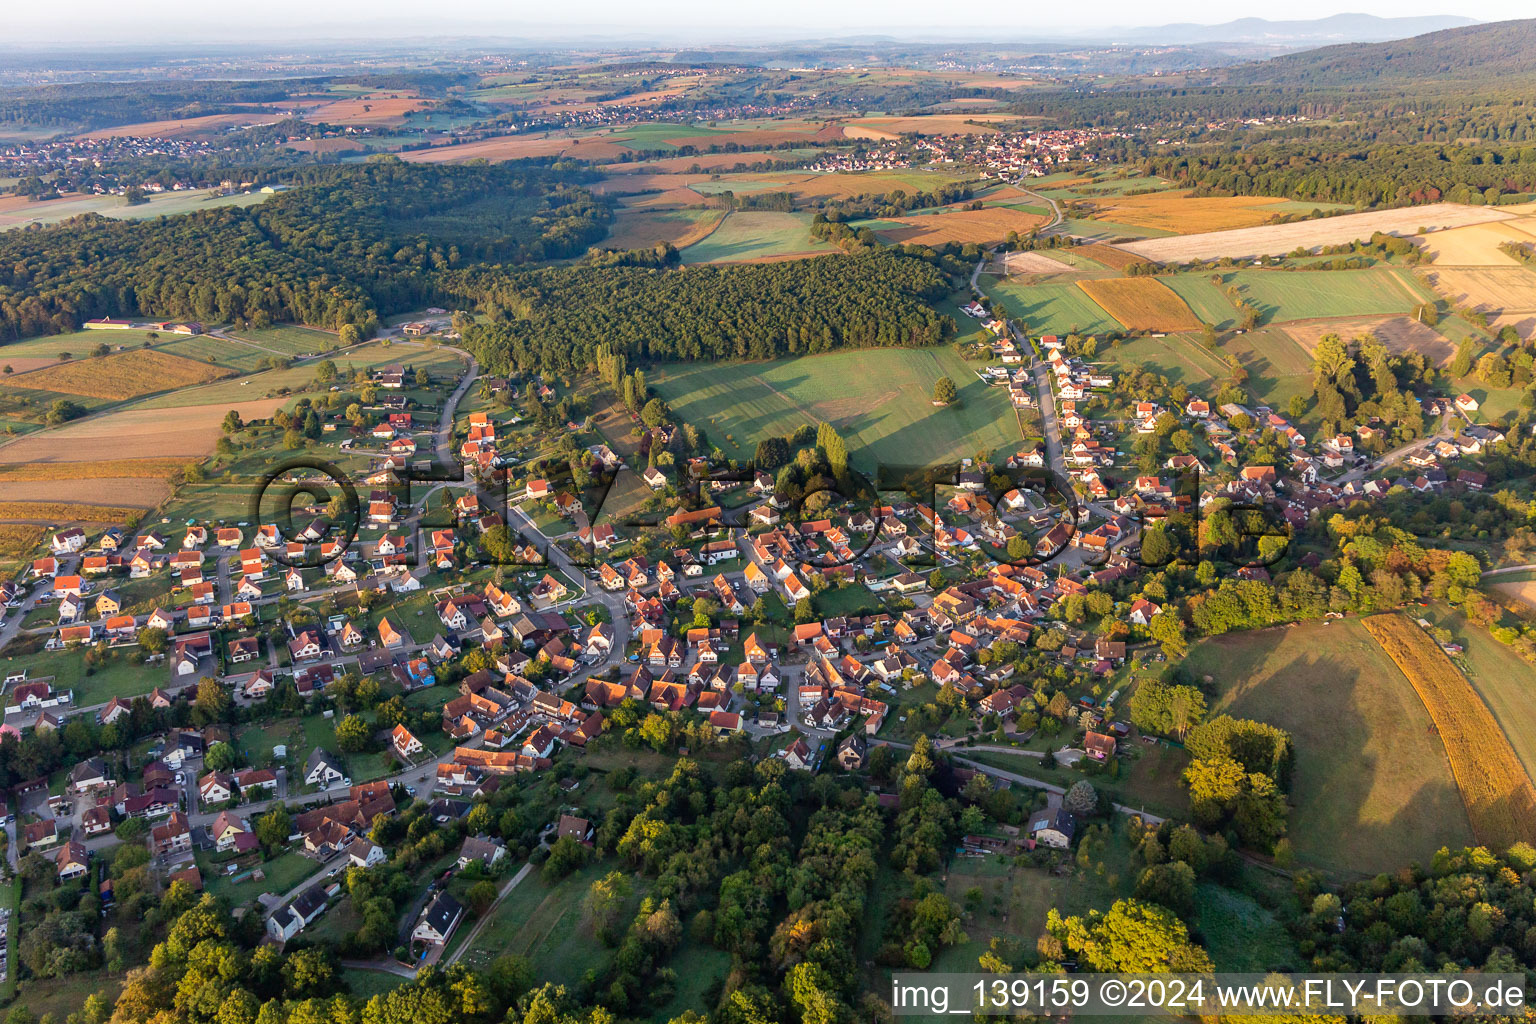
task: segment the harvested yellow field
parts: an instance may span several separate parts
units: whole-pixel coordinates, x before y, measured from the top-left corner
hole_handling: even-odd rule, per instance
[[[109,478],[136,478],[151,479],[168,477],[180,471],[186,464],[186,458],[156,458],[134,459],[68,462],[37,462],[0,464],[0,483],[34,481],[91,480]],[[0,457],[6,455],[10,449],[0,448]]]
[[[53,522],[118,522],[142,513],[142,508],[69,503],[54,501],[0,501],[0,520],[23,520]]]
[[[1494,223],[1474,225],[1421,235],[1415,238],[1440,267],[1472,266],[1477,267],[1519,267],[1521,262],[1500,250],[1499,246],[1505,242],[1526,243],[1536,242],[1536,218],[1522,217]]]
[[[1148,262],[1144,257],[1112,245],[1097,243],[1085,246],[1077,247],[1072,250],[1113,269],[1122,271],[1131,264]]]
[[[99,140],[113,138],[136,137],[176,138],[202,134],[219,134],[231,126],[252,125],[272,122],[278,119],[273,114],[261,113],[225,113],[178,119],[171,119],[125,125],[91,131],[77,137],[86,140]]]
[[[283,403],[284,399],[276,398],[229,404],[186,406],[163,409],[134,409],[89,417],[49,429],[37,431],[0,446],[0,464],[92,462],[117,458],[124,459],[204,458],[212,451],[226,413],[232,408],[246,421],[269,418]]]
[[[1130,330],[1169,332],[1200,329],[1201,323],[1183,299],[1155,278],[1141,277],[1079,281],[1077,285],[1117,321]]]
[[[1369,237],[1376,231],[1407,237],[1424,229],[1442,230],[1474,224],[1509,220],[1518,216],[1506,209],[1443,203],[1383,210],[1288,223],[1221,231],[1212,231],[1124,243],[1122,247],[1155,262],[1182,262],[1191,260],[1285,254],[1297,248],[1344,244]]]
[[[1494,583],[1491,588],[1497,593],[1532,610],[1536,610],[1536,581],[1520,581],[1522,582]]]
[[[409,114],[430,108],[432,103],[410,91],[392,91],[387,91],[309,103],[302,100],[299,105],[308,106],[304,117],[309,122],[336,125],[394,126],[402,123]]]
[[[169,481],[164,478],[152,479],[119,476],[82,479],[38,480],[28,481],[0,480],[0,502],[23,503],[67,502],[94,506],[101,505],[114,507],[131,506],[142,510],[157,506],[170,492]]]
[[[878,233],[893,242],[934,245],[948,242],[969,243],[989,243],[1003,241],[1011,230],[1022,235],[1047,222],[1049,218],[1004,207],[991,207],[978,210],[955,210],[934,214],[893,219],[903,227],[881,229]]]
[[[9,387],[112,400],[118,400],[210,381],[228,375],[228,370],[152,349],[141,349],[113,353],[102,357],[72,360],[27,373],[13,375],[4,382]]]
[[[655,212],[623,211],[615,220],[608,236],[601,244],[607,248],[628,249],[648,247],[669,241],[679,249],[706,238],[726,216],[723,210]]]
[[[1497,853],[1536,835],[1536,792],[1513,748],[1481,696],[1426,632],[1400,614],[1386,614],[1363,619],[1364,626],[1409,679],[1429,713],[1444,746],[1477,840]]]
[[[1287,202],[1283,198],[1242,196],[1190,198],[1188,190],[1175,190],[1135,196],[1118,196],[1092,199],[1098,214],[1110,221],[1184,234],[1245,228],[1265,224],[1273,214],[1270,207]]]
[[[1053,258],[1047,252],[1033,251],[1018,251],[1020,252],[997,253],[991,262],[995,271],[1008,276],[1038,274],[1075,273],[1081,269]]]
[[[647,173],[696,173],[692,170],[697,167],[700,172],[730,172],[739,165],[750,169],[755,165],[789,160],[782,151],[770,150],[755,151],[720,153],[706,153],[690,156],[670,157],[653,160],[608,164],[601,167],[604,172],[611,175],[621,175]]]
[[[1488,267],[1473,269],[1430,269],[1425,273],[1432,286],[1456,305],[1468,305],[1483,311],[1492,313],[1536,311],[1536,272],[1520,267]]]
[[[709,174],[688,174],[684,173],[668,174],[643,173],[639,174],[616,175],[592,184],[590,188],[594,193],[605,195],[625,195],[645,193],[664,193],[688,190],[691,185],[711,180]]]
[[[618,142],[602,139],[576,139],[566,134],[520,135],[495,137],[457,145],[447,145],[400,153],[400,158],[408,162],[455,163],[478,159],[497,161],[543,156],[561,155],[583,160],[606,161],[615,159],[632,150]]]
[[[1322,337],[1334,335],[1348,341],[1365,334],[1373,336],[1393,353],[1420,353],[1440,368],[1448,365],[1454,360],[1456,346],[1437,331],[1409,317],[1361,317],[1295,322],[1284,325],[1281,329],[1294,340],[1311,356]]]
[[[869,117],[846,122],[844,126],[845,134],[852,138],[892,139],[904,134],[916,133],[920,135],[981,134],[993,134],[1020,120],[1017,116],[994,114],[943,114],[939,115],[904,117]]]
[[[688,188],[669,188],[657,193],[647,193],[621,199],[621,204],[624,208],[654,210],[678,209],[703,205],[706,201],[704,196]]]

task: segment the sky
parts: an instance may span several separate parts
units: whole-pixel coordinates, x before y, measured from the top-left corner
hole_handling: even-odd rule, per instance
[[[12,42],[61,46],[83,43],[171,43],[189,41],[292,41],[476,35],[598,41],[628,36],[735,43],[864,34],[926,38],[1036,39],[1059,34],[1099,36],[1105,29],[1177,22],[1219,23],[1242,17],[1309,19],[1345,12],[1394,16],[1452,14],[1488,21],[1533,16],[1530,0],[1293,0],[1283,6],[1242,0],[1219,7],[1168,8],[1164,14],[1141,0],[1096,0],[1085,23],[1082,8],[1071,4],[977,3],[971,22],[955,17],[966,8],[918,0],[780,0],[769,5],[715,0],[591,0],[569,5],[515,0],[339,0],[269,0],[253,5],[189,4],[181,0],[68,0],[63,9],[40,3],[13,3],[0,20],[4,33]]]

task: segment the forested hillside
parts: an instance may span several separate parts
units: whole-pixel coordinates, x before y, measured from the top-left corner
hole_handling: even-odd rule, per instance
[[[1223,73],[1225,81],[1248,84],[1334,86],[1360,84],[1399,83],[1420,87],[1429,82],[1452,79],[1488,82],[1536,72],[1536,20],[1500,22],[1448,29],[1407,39],[1381,43],[1337,45],[1230,68]]]

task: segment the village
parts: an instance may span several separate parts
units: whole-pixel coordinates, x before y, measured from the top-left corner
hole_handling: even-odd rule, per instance
[[[1271,510],[1275,522],[1293,524],[1394,487],[1478,489],[1487,477],[1463,468],[1452,485],[1443,467],[1503,440],[1493,427],[1448,424],[1477,410],[1471,396],[1431,401],[1423,411],[1441,423],[1434,435],[1371,457],[1375,428],[1309,440],[1278,413],[1187,393],[1140,401],[1068,337],[1023,337],[978,300],[961,310],[989,328],[995,364],[976,372],[1040,422],[1043,436],[988,465],[967,460],[929,492],[811,509],[780,497],[772,475],[691,458],[670,474],[631,455],[638,468],[575,422],[596,470],[634,483],[662,513],[606,518],[566,482],[529,475],[508,440],[523,418],[506,405],[457,413],[477,377],[433,380],[397,363],[373,371],[379,413],[372,427],[322,432],[323,444],[368,466],[353,544],[332,537],[336,507],[309,506],[287,534],[274,522],[57,529],[24,579],[4,584],[4,641],[36,644],[27,668],[7,668],[2,736],[75,735],[78,722],[129,756],[92,757],[19,786],[5,817],[11,867],[34,850],[47,857],[60,884],[87,877],[110,900],[102,856],[123,842],[143,842],[166,883],[241,885],[256,893],[277,859],[282,891],[263,891],[253,905],[273,942],[286,943],[321,919],[342,893],[337,867],[371,868],[391,857],[379,823],[414,806],[446,828],[519,777],[570,771],[614,714],[646,713],[690,720],[718,742],[798,771],[862,771],[874,746],[906,747],[930,731],[971,771],[1036,792],[1040,805],[1019,841],[1064,848],[1078,828],[1060,798],[1070,780],[1125,761],[1132,772],[1145,744],[1116,701],[1142,665],[1155,665],[1176,625],[1163,613],[1161,588],[1139,585],[1145,526],[1230,501]],[[466,912],[446,886],[431,887],[408,923],[408,963],[440,958]],[[417,495],[391,485],[421,454],[447,453],[494,488],[439,486]],[[969,750],[1019,750],[1028,744],[1069,775],[1059,785],[966,758]],[[1061,685],[1015,678],[1013,652],[1032,645],[1052,652]],[[500,841],[464,831],[458,867],[496,865],[507,853]],[[63,665],[80,658],[121,663],[111,696]],[[1074,625],[1090,592],[1108,599],[1097,631]],[[586,843],[591,824],[564,810],[550,829]],[[405,325],[406,336],[449,332],[441,309]],[[1176,452],[1149,468],[1144,438],[1175,438]],[[391,395],[453,391],[434,411]],[[167,599],[143,614],[127,611],[147,586]],[[1071,485],[1065,499],[1044,484],[1052,470]],[[537,380],[528,389],[542,403],[560,394]],[[658,445],[676,428],[635,428]],[[967,837],[967,850],[987,856],[987,837]],[[154,324],[161,330],[201,333],[200,324]],[[1257,557],[1238,576],[1268,578]],[[486,381],[485,395],[511,390],[508,382]]]

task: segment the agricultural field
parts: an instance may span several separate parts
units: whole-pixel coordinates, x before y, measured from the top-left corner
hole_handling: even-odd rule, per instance
[[[1127,243],[1125,247],[1152,261],[1169,262],[1266,255],[1284,255],[1298,248],[1345,244],[1368,237],[1377,231],[1403,236],[1423,233],[1423,229],[1439,230],[1514,218],[1515,214],[1495,208],[1442,203],[1337,216],[1285,224],[1205,232]]]
[[[1124,249],[1101,243],[1095,243],[1086,246],[1076,247],[1073,251],[1084,256],[1113,270],[1122,271],[1132,264],[1146,262],[1145,259]]]
[[[1072,282],[1025,285],[1008,279],[982,283],[983,291],[1004,302],[1011,315],[1024,321],[1033,333],[1078,334],[1100,334],[1119,329],[1120,325],[1079,287]]]
[[[1023,252],[996,253],[989,263],[988,272],[1006,276],[1019,276],[1041,274],[1074,273],[1080,271],[1080,264],[1073,264],[1063,259],[1061,254],[1035,251],[1021,251]]]
[[[1455,661],[1486,703],[1508,739],[1529,776],[1536,779],[1536,668],[1524,660],[1511,648],[1499,642],[1484,628],[1468,624],[1460,613],[1447,614],[1447,609],[1437,606],[1430,617],[1450,629],[1465,650]]]
[[[950,242],[983,244],[1001,242],[1011,232],[1026,234],[1031,230],[1048,222],[1048,217],[1003,206],[997,206],[974,210],[955,209],[915,216],[892,218],[876,230],[887,242],[938,245]]]
[[[175,458],[201,459],[211,452],[226,412],[233,407],[247,420],[269,417],[285,401],[281,398],[252,400],[255,396],[248,396],[246,401],[232,404],[223,401],[208,405],[139,407],[91,417],[22,437],[0,446],[0,463],[67,464],[77,461],[94,462],[115,457],[131,460]],[[165,409],[175,409],[174,416],[167,416]]]
[[[926,135],[951,134],[993,134],[1021,119],[1013,115],[995,114],[957,114],[908,117],[867,117],[844,122],[845,136],[852,138],[891,139],[907,133]]]
[[[114,219],[127,220],[186,213],[225,206],[248,206],[261,203],[270,196],[258,191],[212,197],[205,189],[166,192],[150,195],[144,204],[128,205],[123,197],[114,195],[72,195],[53,200],[34,201],[22,196],[0,196],[0,230],[26,226],[32,224],[54,224],[81,214],[94,213]]]
[[[1135,277],[1086,280],[1078,282],[1078,286],[1128,330],[1173,332],[1200,329],[1201,321],[1178,295],[1153,277]]]
[[[1077,217],[1067,217],[1062,224],[1062,229],[1072,235],[1090,242],[1125,244],[1164,237],[1171,233],[1157,228],[1134,225],[1123,222]],[[1142,259],[1153,259],[1143,255]]]
[[[1364,626],[1412,683],[1432,719],[1451,765],[1477,841],[1497,851],[1536,835],[1536,787],[1488,706],[1427,632],[1401,614],[1386,614],[1364,619]]]
[[[1181,189],[1131,196],[1118,195],[1111,198],[1095,198],[1093,202],[1107,220],[1179,234],[1218,231],[1251,227],[1266,223],[1276,214],[1275,206],[1287,204],[1284,198],[1243,196],[1223,197],[1191,197],[1189,191]]]
[[[409,90],[387,90],[358,95],[308,101],[303,99],[293,104],[305,108],[304,117],[311,122],[342,126],[394,126],[404,123],[408,115],[431,107],[433,101],[420,97]]]
[[[254,113],[233,112],[192,117],[167,119],[104,128],[80,134],[78,138],[85,140],[94,140],[135,136],[147,137],[178,138],[199,135],[220,133],[231,127],[250,125],[273,121],[275,117],[269,113]]]
[[[70,358],[83,358],[103,342],[115,346],[129,343],[136,345],[149,340],[146,332],[121,332],[123,336],[116,340],[100,331],[90,330],[80,330],[53,335],[47,335],[0,344],[0,367],[9,367],[12,373],[19,374],[61,363],[66,352]],[[5,373],[5,378],[9,378],[11,373]]]
[[[810,214],[754,211],[731,211],[708,236],[681,251],[684,263],[761,262],[837,251],[834,245],[811,238],[810,233]]]
[[[739,167],[750,168],[758,164],[795,160],[815,155],[819,151],[814,149],[795,149],[716,153],[704,153],[687,156],[664,157],[652,160],[615,163],[604,165],[601,170],[610,175],[621,175],[643,173],[711,173],[730,172]]]
[[[1524,243],[1536,242],[1536,218],[1522,217],[1511,220],[1475,225],[1419,236],[1414,239],[1433,260],[1436,267],[1517,267],[1522,265],[1519,260],[1501,251],[1498,247],[1505,242]]]
[[[1415,352],[1426,356],[1434,366],[1447,367],[1454,360],[1456,345],[1437,331],[1407,316],[1354,318],[1288,324],[1282,330],[1310,356],[1321,338],[1332,333],[1348,341],[1365,333],[1373,336],[1390,351],[1396,353]]]
[[[650,211],[625,209],[620,211],[602,245],[618,249],[647,248],[667,241],[679,248],[686,247],[702,240],[719,225],[727,213],[721,210],[702,210]]]
[[[1196,273],[1162,275],[1157,279],[1178,294],[1202,321],[1223,330],[1238,326],[1236,309],[1232,301],[1224,292],[1225,284],[1213,284],[1211,280],[1212,275]]]
[[[295,324],[284,324],[267,328],[233,329],[227,332],[229,336],[270,354],[292,357],[332,350],[340,346],[336,332]]]
[[[142,395],[206,382],[224,375],[224,370],[149,348],[145,350],[115,352],[102,357],[72,360],[27,373],[12,375],[4,381],[7,387],[115,401],[124,400]]]
[[[206,335],[201,335],[157,343],[157,351],[203,362],[228,367],[242,373],[252,373],[262,368],[275,353],[242,342]]]
[[[1101,346],[1094,361],[1123,370],[1150,371],[1167,377],[1170,382],[1181,383],[1197,390],[1209,381],[1225,376],[1228,372],[1220,358],[1200,348],[1199,343],[1177,336],[1163,338],[1143,337],[1128,339],[1111,346]]]
[[[1231,334],[1220,342],[1221,351],[1229,358],[1236,359],[1248,376],[1248,386],[1262,403],[1278,409],[1286,408],[1292,394],[1311,395],[1312,361],[1307,351],[1295,341],[1285,329],[1277,327],[1262,327],[1240,334]]]
[[[1289,834],[1300,862],[1344,874],[1393,870],[1413,860],[1424,860],[1442,846],[1464,846],[1474,836],[1444,749],[1413,688],[1356,618],[1233,634],[1207,639],[1192,648],[1185,666],[1195,679],[1215,688],[1210,714],[1225,713],[1275,724],[1291,733],[1296,747]]]
[[[67,522],[117,522],[139,513],[143,509],[119,506],[73,504],[68,502],[42,500],[26,501],[0,500],[0,520]]]
[[[660,368],[649,383],[672,407],[681,421],[695,423],[732,457],[750,458],[761,438],[790,433],[802,424],[832,423],[845,438],[855,464],[868,470],[878,462],[896,465],[929,464],[973,455],[979,450],[1000,451],[1019,444],[1019,430],[1004,389],[987,387],[950,347],[919,349],[866,349],[761,363],[673,364]],[[932,383],[946,374],[958,385],[960,403],[946,409],[931,406]]]
[[[1365,269],[1353,271],[1314,271],[1242,270],[1230,276],[1245,300],[1259,310],[1264,322],[1271,323],[1305,319],[1338,318],[1376,314],[1386,316],[1409,313],[1419,301],[1418,295],[1396,270]]]
[[[1466,306],[1491,314],[1526,313],[1536,311],[1536,272],[1522,267],[1492,267],[1472,269],[1442,269],[1433,267],[1425,270],[1425,277],[1436,290],[1456,306]]]

